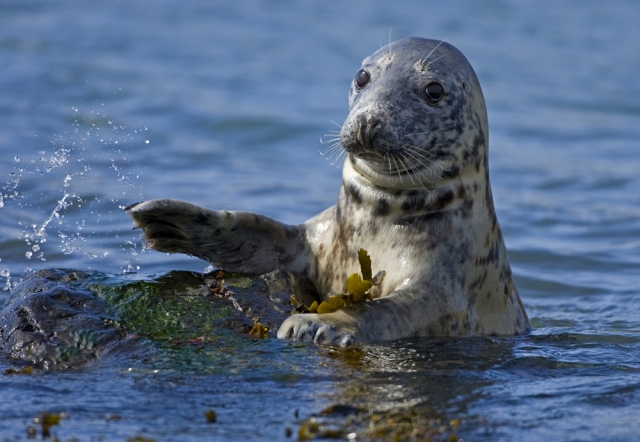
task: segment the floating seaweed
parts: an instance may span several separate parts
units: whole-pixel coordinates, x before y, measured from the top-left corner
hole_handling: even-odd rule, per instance
[[[43,412],[38,416],[34,417],[33,422],[41,426],[42,434],[42,439],[50,437],[50,429],[51,427],[59,424],[62,418],[66,417],[66,413],[54,414],[56,413]],[[28,434],[32,433],[28,429]]]
[[[457,430],[462,421],[458,418],[447,421],[432,408],[402,408],[379,412],[366,410],[346,405],[334,405],[323,410],[318,415],[309,417],[301,422],[298,432],[298,439],[304,441],[315,439],[327,439],[334,438],[352,440],[405,441],[413,441],[454,442],[458,441]]]
[[[4,376],[5,375],[10,375],[14,374],[21,375],[31,375],[33,372],[33,366],[29,365],[21,368],[15,369],[17,368],[10,368],[3,371]]]
[[[204,416],[206,420],[207,423],[215,423],[217,420],[217,415],[215,411],[211,409],[207,409],[209,410],[205,411]]]

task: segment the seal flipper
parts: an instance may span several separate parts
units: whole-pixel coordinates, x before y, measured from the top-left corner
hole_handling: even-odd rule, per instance
[[[502,314],[484,314],[475,310],[470,310],[461,305],[456,305],[455,299],[448,296],[445,302],[435,292],[426,297],[420,288],[405,290],[396,290],[387,296],[368,302],[355,304],[328,314],[296,314],[289,317],[283,322],[277,334],[278,338],[325,344],[339,345],[344,347],[357,343],[371,343],[420,336],[462,336],[485,335],[503,336],[527,333],[528,322],[523,309],[513,301],[503,307],[507,311]]]
[[[421,298],[419,294],[409,291],[398,290],[385,297],[376,299],[370,302],[355,304],[328,314],[295,314],[285,320],[278,331],[277,338],[286,339],[345,347],[358,343],[364,344],[423,335],[419,332],[424,328],[428,320],[428,315],[422,305],[416,305],[415,298]]]
[[[306,245],[301,227],[286,225],[262,215],[246,212],[214,211],[182,201],[167,199],[156,199],[132,205],[127,208],[129,216],[133,219],[136,228],[141,228],[150,247],[158,251],[172,253],[183,253],[198,257],[230,272],[253,273],[262,274],[278,269],[294,272],[303,271]]]

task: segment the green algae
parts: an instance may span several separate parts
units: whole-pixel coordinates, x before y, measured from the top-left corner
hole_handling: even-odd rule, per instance
[[[137,281],[129,284],[91,287],[102,297],[118,316],[117,326],[125,330],[151,340],[167,343],[185,342],[203,336],[215,335],[216,327],[220,319],[227,318],[235,314],[233,306],[219,302],[205,287],[193,287],[188,281],[184,284],[177,284],[173,276],[169,274],[152,281]]]
[[[229,274],[225,281],[228,286],[237,288],[246,289],[252,286],[253,282],[252,278],[235,274]]]

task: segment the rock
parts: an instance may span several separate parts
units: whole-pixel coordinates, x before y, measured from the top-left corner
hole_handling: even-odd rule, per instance
[[[298,302],[309,306],[318,296],[308,278],[277,271],[264,275],[242,275],[216,271],[206,274],[182,271],[174,271],[155,279],[62,269],[50,269],[36,272],[17,285],[4,305],[0,318],[0,349],[11,364],[22,366],[32,366],[43,370],[78,368],[97,361],[107,354],[125,348],[132,349],[142,341],[166,345],[199,345],[216,342],[224,333],[231,330],[242,336],[250,336],[256,322],[260,323],[261,336],[274,336],[280,325],[296,308],[290,301],[292,293]]]
[[[86,278],[86,273],[70,270],[49,269],[37,272],[17,285],[5,304],[0,317],[0,344],[5,355],[9,357],[10,361],[45,369],[77,367],[95,359],[122,340],[124,334],[111,325],[117,318],[110,311],[105,302],[97,297],[90,291],[80,286],[77,281]]]

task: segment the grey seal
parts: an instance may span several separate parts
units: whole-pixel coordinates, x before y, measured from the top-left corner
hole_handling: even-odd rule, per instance
[[[359,342],[366,343],[416,336],[514,335],[528,330],[528,319],[515,285],[494,207],[488,172],[488,123],[485,103],[478,79],[465,56],[449,43],[421,38],[409,38],[390,43],[364,60],[351,85],[348,116],[341,129],[339,141],[346,154],[337,204],[298,226],[286,225],[261,215],[247,212],[212,211],[177,200],[153,200],[131,206],[128,212],[152,248],[158,251],[194,255],[230,272],[264,273],[277,269],[308,276],[324,300],[330,292],[343,292],[348,275],[359,272],[358,251],[362,247],[370,253],[374,269],[386,270],[386,278],[371,291],[375,299],[325,314],[296,314],[285,319],[278,332],[279,338],[343,345]]]

